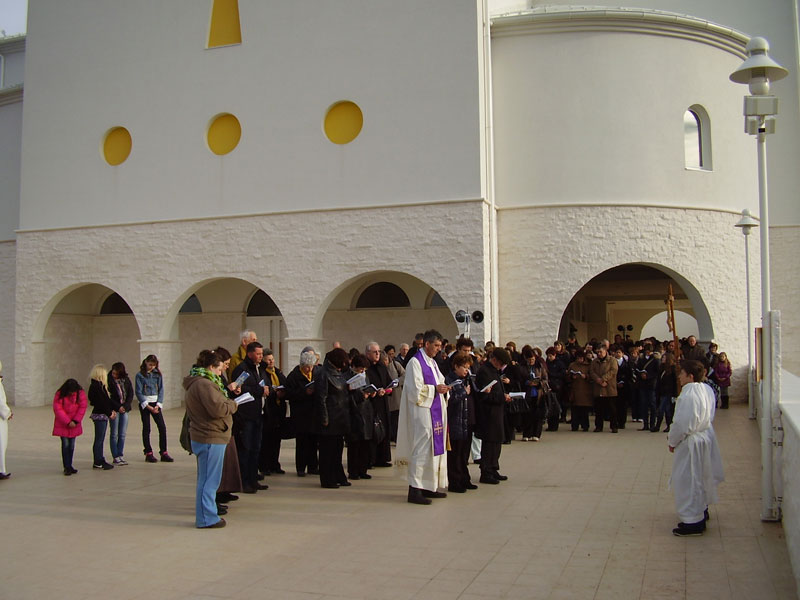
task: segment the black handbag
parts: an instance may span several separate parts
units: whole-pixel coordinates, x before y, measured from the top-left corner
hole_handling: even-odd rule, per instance
[[[386,431],[384,423],[378,415],[374,416],[373,429],[373,439],[375,443],[379,444],[385,440],[386,436]]]
[[[511,401],[508,404],[508,412],[511,414],[517,414],[526,413],[531,411],[531,407],[528,397],[512,397]]]

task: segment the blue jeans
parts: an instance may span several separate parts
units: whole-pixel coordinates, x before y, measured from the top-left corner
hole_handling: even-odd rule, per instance
[[[196,455],[197,462],[196,513],[196,524],[198,528],[210,526],[220,521],[215,500],[217,490],[221,480],[226,444],[208,444],[191,441],[192,452]]]
[[[657,412],[657,421],[656,425],[660,428],[662,417],[666,419],[667,426],[670,426],[673,418],[674,410],[673,398],[669,395],[661,396]]]
[[[72,467],[76,438],[60,437],[61,443],[62,463],[64,469],[71,469]]]
[[[655,388],[649,388],[643,386],[638,389],[639,397],[639,417],[643,419],[643,428],[648,429],[655,427],[656,421],[656,392]]]
[[[103,454],[103,446],[108,425],[108,421],[102,420],[93,420],[95,436],[93,446],[93,459],[95,465],[102,464],[106,461]]]
[[[118,413],[115,419],[110,422],[110,449],[112,457],[115,458],[123,456],[124,452],[124,445],[126,436],[126,432],[128,423],[129,413],[125,412],[126,413]]]

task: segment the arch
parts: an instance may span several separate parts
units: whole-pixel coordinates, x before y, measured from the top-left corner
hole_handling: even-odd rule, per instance
[[[642,328],[640,337],[644,339],[648,337],[655,337],[660,340],[669,339],[671,338],[666,321],[667,315],[667,311],[662,311],[649,319]],[[694,335],[699,338],[699,330],[697,326],[697,321],[694,316],[684,311],[676,310],[674,312],[676,324],[676,328],[681,338],[687,337],[690,335]]]
[[[235,277],[213,277],[197,282],[177,297],[164,317],[161,328],[161,341],[179,342],[175,359],[182,372],[187,371],[200,349],[221,346],[234,353],[238,345],[238,335],[244,329],[253,329],[264,345],[272,348],[276,355],[276,360],[282,367],[282,358],[285,354],[285,341],[288,336],[287,328],[279,308],[263,289],[251,281]],[[272,315],[248,314],[248,308],[262,296],[275,310]],[[181,312],[181,307],[193,296],[202,307],[202,312]]]
[[[428,321],[419,320],[420,326],[425,322],[437,322],[447,338],[456,336],[458,329],[454,316],[454,311],[446,301],[445,297],[440,295],[446,304],[441,307],[431,307],[429,302],[432,295],[437,292],[429,283],[410,273],[399,271],[377,270],[355,274],[346,279],[328,294],[319,305],[310,330],[312,337],[324,339],[324,321],[327,314],[334,309],[349,318],[359,318],[352,316],[357,313],[367,318],[368,314],[378,315],[386,311],[395,311],[410,319],[419,318],[424,314]],[[402,308],[395,307],[365,311],[355,309],[355,299],[371,285],[379,282],[387,282],[395,284],[405,292],[409,299],[409,306]]]
[[[573,290],[562,314],[557,335],[564,338],[570,331],[570,324],[576,322],[573,302],[592,284],[615,275],[623,276],[617,281],[650,281],[644,279],[649,270],[658,279],[663,279],[663,290],[655,283],[657,290],[635,295],[622,295],[623,288],[616,284],[615,294],[608,294],[608,298],[623,299],[618,301],[641,302],[649,301],[653,304],[647,309],[650,313],[645,321],[655,314],[664,310],[663,302],[667,295],[667,285],[670,279],[680,291],[675,288],[676,298],[682,293],[698,324],[700,339],[709,340],[714,337],[713,325],[707,306],[696,287],[683,275],[664,265],[651,262],[635,262],[618,264],[598,272],[589,278],[577,289]],[[588,337],[612,337],[616,330],[610,332],[611,323],[605,321],[607,329],[605,333]],[[644,324],[643,320],[640,325],[631,332],[632,337],[638,336]],[[596,304],[593,309],[598,310]]]
[[[102,283],[82,282],[67,287],[55,294],[44,306],[34,323],[31,342],[40,348],[31,355],[31,368],[33,373],[44,373],[33,385],[33,391],[38,392],[41,385],[45,391],[56,389],[66,378],[74,378],[85,385],[92,364],[105,364],[107,368],[114,362],[120,361],[132,367],[139,364],[139,342],[141,330],[137,316],[120,294]],[[128,312],[102,313],[110,298],[118,298],[121,304],[128,308]]]

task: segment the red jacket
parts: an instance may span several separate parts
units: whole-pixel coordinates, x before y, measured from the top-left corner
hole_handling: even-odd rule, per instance
[[[81,390],[63,398],[56,392],[53,402],[53,409],[55,416],[54,426],[52,435],[62,437],[73,438],[82,434],[82,428],[81,421],[87,409],[88,402],[85,391]],[[73,429],[68,426],[73,419],[77,424]]]

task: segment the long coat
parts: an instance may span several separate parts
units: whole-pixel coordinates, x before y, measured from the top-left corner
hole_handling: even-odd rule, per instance
[[[572,406],[585,407],[591,407],[593,404],[593,385],[590,378],[589,371],[590,363],[580,362],[576,360],[569,365],[567,376],[571,380],[570,395],[570,399]]]
[[[593,392],[595,397],[617,397],[617,378],[618,364],[615,358],[607,355],[603,360],[598,358],[594,359],[590,365],[590,379],[593,384]],[[597,382],[596,378],[600,378],[604,382],[608,384],[604,387]]]
[[[61,397],[57,391],[53,401],[53,410],[55,415],[54,426],[52,435],[61,437],[74,438],[79,436],[83,433],[81,421],[85,414],[88,404],[87,396],[83,390],[81,390],[66,397]],[[77,424],[73,429],[68,426],[71,421],[76,421]]]
[[[314,425],[316,433],[322,435],[347,435],[350,430],[350,395],[345,375],[337,370],[331,363],[325,362],[319,376],[320,380],[315,386],[314,400],[315,404]]]
[[[479,368],[476,378],[476,400],[477,409],[475,435],[484,441],[500,443],[505,440],[504,423],[505,390],[501,378],[501,374],[491,363],[487,362]],[[493,380],[498,381],[488,392],[480,392],[484,387]]]
[[[308,385],[309,381],[301,371],[299,364],[287,376],[285,385],[287,394],[286,398],[289,403],[292,426],[292,430],[297,434],[305,434],[312,433],[314,429],[313,419],[314,409],[314,387],[322,383],[316,380],[321,371],[318,367],[312,371],[312,385]]]

